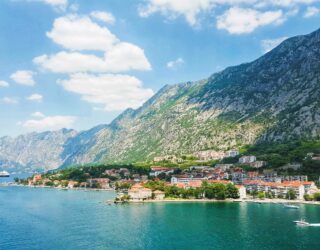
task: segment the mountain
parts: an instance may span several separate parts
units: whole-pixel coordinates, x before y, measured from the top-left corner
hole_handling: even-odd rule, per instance
[[[34,133],[19,136],[15,138],[5,137],[0,138],[0,168],[15,171],[30,171],[35,169],[46,170],[54,169],[63,164],[64,160],[61,155],[64,149],[64,145],[67,140],[77,135],[77,132],[73,130],[61,129],[61,130],[52,132]]]
[[[67,138],[55,154],[60,154],[58,158],[50,157],[49,164],[56,159],[58,163],[64,166],[73,164],[100,161],[133,161],[151,159],[155,156],[170,154],[185,154],[207,149],[228,149],[250,144],[266,142],[284,142],[299,139],[318,139],[320,134],[320,29],[308,35],[294,37],[285,41],[271,51],[255,61],[228,68],[204,80],[164,86],[160,91],[137,110],[128,109],[108,125],[102,125]],[[38,159],[36,155],[30,155],[29,162],[33,163],[34,159]]]

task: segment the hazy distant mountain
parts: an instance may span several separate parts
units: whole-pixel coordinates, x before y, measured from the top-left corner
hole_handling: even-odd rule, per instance
[[[73,130],[56,140],[54,136],[50,137],[51,143],[46,152],[26,151],[24,146],[6,148],[5,141],[10,139],[0,139],[0,158],[12,160],[17,159],[17,155],[23,154],[22,160],[16,161],[23,164],[35,165],[39,163],[49,166],[67,165],[75,163],[84,163],[96,161],[131,161],[149,159],[157,155],[190,153],[211,148],[216,149],[228,149],[244,145],[268,141],[279,142],[302,138],[318,138],[320,134],[320,30],[309,35],[293,37],[285,41],[276,48],[255,61],[228,68],[204,80],[173,85],[164,87],[140,108],[136,110],[129,109],[119,116],[109,125],[99,126],[76,135]],[[45,138],[41,143],[46,143]],[[11,158],[6,158],[7,153]]]
[[[5,137],[0,138],[0,169],[11,169],[14,171],[19,171],[26,168],[35,169],[53,169],[59,167],[65,160],[60,156],[63,151],[65,142],[77,134],[77,132],[73,130],[62,129],[62,130],[52,132],[34,133],[19,136],[15,138]]]

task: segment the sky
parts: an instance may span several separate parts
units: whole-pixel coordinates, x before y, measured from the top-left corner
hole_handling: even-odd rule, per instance
[[[23,133],[72,128],[79,131],[88,129],[99,124],[107,124],[127,108],[138,108],[164,85],[203,79],[227,67],[254,60],[272,49],[288,37],[309,33],[320,28],[320,0],[120,0],[0,0],[0,136],[16,136]]]

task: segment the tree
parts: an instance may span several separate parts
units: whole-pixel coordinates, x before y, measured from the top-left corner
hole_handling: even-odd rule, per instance
[[[263,192],[258,192],[258,198],[260,199],[264,199],[265,197],[265,193]]]
[[[296,196],[296,192],[292,189],[288,190],[288,191],[286,195],[286,199],[293,200],[297,198]]]
[[[304,195],[304,200],[309,201],[311,201],[313,198],[311,195],[307,194]]]
[[[274,199],[274,194],[271,192],[266,192],[265,194],[266,198],[272,199],[273,197]]]
[[[258,194],[257,190],[253,190],[251,193],[251,195],[253,196],[254,200],[255,198]]]
[[[226,198],[231,198],[235,199],[239,198],[239,192],[237,187],[230,183],[226,185],[225,194]]]
[[[316,193],[313,195],[313,199],[316,201],[320,201],[320,193]]]

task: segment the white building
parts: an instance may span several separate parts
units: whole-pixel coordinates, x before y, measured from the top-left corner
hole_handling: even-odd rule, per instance
[[[130,199],[138,201],[143,200],[150,199],[152,196],[152,190],[148,188],[143,187],[141,184],[135,184],[128,190],[128,194],[130,197]]]
[[[165,192],[158,190],[157,190],[153,192],[154,196],[154,199],[157,200],[163,200],[165,196]]]
[[[171,184],[181,183],[188,184],[189,184],[190,181],[199,180],[208,180],[208,178],[207,177],[195,178],[192,176],[183,175],[181,176],[172,176],[171,179]]]
[[[240,185],[236,185],[237,189],[238,187],[239,197],[241,199],[245,199],[246,197],[246,190],[245,186]]]
[[[241,164],[245,164],[252,163],[256,161],[256,156],[250,155],[252,156],[243,156],[239,158],[239,163]]]
[[[225,157],[235,157],[239,155],[239,151],[237,150],[229,150],[228,152],[227,150]]]

